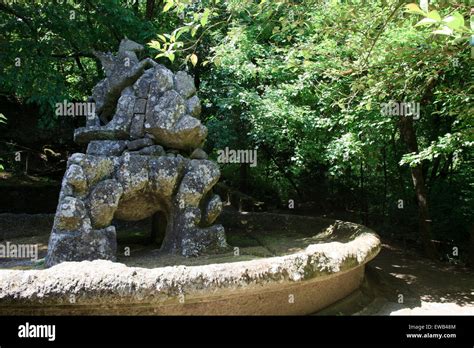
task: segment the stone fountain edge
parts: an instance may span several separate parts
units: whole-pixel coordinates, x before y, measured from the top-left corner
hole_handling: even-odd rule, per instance
[[[342,291],[334,288],[330,291],[337,292],[333,298],[317,305],[318,310],[346,296],[357,288],[362,280],[364,265],[376,256],[380,250],[380,240],[376,233],[363,225],[351,224],[358,228],[357,236],[348,243],[334,242],[310,245],[303,251],[287,255],[245,261],[195,266],[170,266],[151,269],[136,267],[129,267],[124,264],[102,260],[75,262],[65,262],[45,270],[0,270],[0,313],[22,314],[49,313],[59,314],[88,313],[110,314],[123,313],[119,308],[143,308],[137,313],[194,314],[189,308],[207,302],[205,313],[216,313],[214,309],[210,310],[209,303],[227,301],[233,298],[267,296],[264,294],[283,293],[291,297],[292,288],[311,285],[310,292],[326,284],[343,282],[346,290]],[[248,314],[248,309],[241,312],[232,305],[235,311],[218,310],[216,314]],[[360,276],[351,276],[350,273],[358,273]],[[184,313],[178,308],[188,308]],[[199,309],[195,314],[204,314]],[[279,314],[294,314],[290,311]]]

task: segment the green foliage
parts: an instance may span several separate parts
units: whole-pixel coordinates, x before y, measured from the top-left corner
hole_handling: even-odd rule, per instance
[[[262,187],[279,194],[282,201],[297,195],[295,183],[307,200],[321,194],[321,185],[336,188],[342,192],[352,192],[351,200],[359,201],[364,199],[370,203],[367,210],[393,220],[405,213],[393,208],[399,198],[416,205],[408,167],[422,163],[431,194],[444,196],[447,191],[439,190],[448,172],[453,180],[473,180],[466,173],[471,165],[473,113],[472,100],[472,62],[467,38],[473,33],[466,25],[470,9],[466,2],[430,1],[430,11],[424,12],[417,5],[394,1],[348,1],[263,1],[205,1],[189,4],[175,0],[169,8],[182,18],[182,24],[168,35],[162,32],[162,46],[155,46],[163,54],[172,46],[175,61],[192,68],[201,80],[200,92],[206,102],[205,118],[210,130],[208,148],[259,148],[259,166],[251,169],[251,190],[260,194]],[[381,105],[391,101],[420,103],[420,119],[415,121],[419,152],[409,154],[399,134],[399,117],[383,115]],[[239,181],[239,166],[225,168],[225,177],[237,186]],[[443,197],[431,197],[435,213],[444,203]],[[190,64],[191,52],[199,57],[199,62]],[[472,217],[462,214],[463,221],[471,221]],[[210,14],[204,23],[200,22],[206,12]],[[424,17],[420,22],[412,13]],[[449,193],[464,197],[464,192]]]
[[[319,201],[327,209],[364,212],[389,228],[400,223],[410,226],[416,223],[416,203],[409,167],[421,165],[429,194],[437,235],[447,235],[450,225],[440,221],[459,220],[452,238],[466,238],[468,225],[472,223],[472,185],[473,110],[472,55],[468,40],[474,29],[468,1],[454,0],[432,0],[427,12],[415,5],[393,0],[225,0],[167,0],[155,3],[157,10],[152,18],[145,18],[147,1],[140,1],[138,7],[126,1],[68,1],[62,7],[47,3],[0,5],[0,91],[28,102],[38,103],[43,109],[45,126],[55,124],[51,109],[55,102],[65,99],[84,100],[103,73],[91,54],[92,50],[114,51],[123,36],[149,44],[147,53],[174,69],[186,69],[196,76],[204,109],[202,117],[209,130],[207,149],[215,159],[217,148],[258,149],[258,167],[248,169],[247,176],[240,165],[222,165],[223,179],[235,187],[245,186],[249,193],[273,203],[291,199]],[[382,114],[382,105],[391,101],[420,103],[420,118],[413,121],[419,151],[411,153],[400,135],[400,117]],[[401,198],[407,203],[404,210],[397,209],[396,203]],[[21,58],[21,68],[15,66],[15,58]],[[457,208],[446,209],[454,201]],[[73,10],[76,19],[69,19]]]
[[[412,3],[406,6],[408,12],[422,15],[424,18],[418,22],[415,26],[426,26],[437,28],[431,32],[435,34],[459,37],[465,37],[466,38],[474,34],[474,16],[471,16],[470,23],[470,30],[465,24],[464,16],[457,11],[455,11],[441,19],[441,17],[437,10],[433,10],[428,12],[422,11],[417,5]]]

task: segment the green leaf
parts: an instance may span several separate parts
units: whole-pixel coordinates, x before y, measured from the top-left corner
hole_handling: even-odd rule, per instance
[[[152,41],[148,43],[148,46],[152,48],[154,48],[158,50],[162,49],[161,48],[161,45],[159,41],[155,40],[152,40]]]
[[[410,13],[414,13],[419,14],[426,16],[427,14],[426,12],[422,11],[418,5],[413,3],[411,3],[406,5],[406,11]]]
[[[173,0],[168,0],[163,9],[163,12],[166,12],[170,10],[173,5],[174,5]]]
[[[450,28],[455,30],[460,28],[464,26],[464,19],[462,15],[461,15],[457,12],[453,13],[454,14],[443,19],[443,22]]]
[[[176,35],[176,39],[179,39],[180,36],[185,33],[190,31],[192,29],[188,26],[186,26],[179,28],[177,31]]]
[[[437,21],[441,21],[441,18],[438,12],[439,11],[434,10],[432,11],[431,11],[427,14],[427,18],[433,19],[433,20]]]
[[[175,56],[176,55],[172,52],[168,52],[167,51],[166,56],[171,62],[174,62]]]
[[[470,20],[470,26],[471,30],[473,30],[474,32],[474,15],[471,15]]]
[[[443,26],[443,28],[438,30],[433,31],[433,34],[445,35],[449,36],[453,34],[455,32],[452,29],[447,26]]]
[[[190,58],[191,62],[193,65],[193,66],[197,66],[196,65],[198,61],[198,58],[196,54],[192,53],[194,54],[191,54]]]
[[[461,27],[465,25],[464,17],[458,12],[454,12],[453,16],[459,21]]]
[[[200,27],[200,25],[197,25],[191,29],[191,36],[193,37],[195,36],[197,31]]]
[[[204,27],[208,23],[209,13],[210,15],[210,11],[207,7],[204,11],[200,20],[201,25]]]
[[[427,25],[430,25],[434,23],[435,23],[439,22],[431,18],[423,18],[423,19],[419,21],[419,22],[415,24],[415,27]]]

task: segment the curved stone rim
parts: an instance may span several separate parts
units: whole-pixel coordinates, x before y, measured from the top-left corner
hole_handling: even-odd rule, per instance
[[[244,261],[194,266],[170,266],[150,269],[137,267],[129,267],[124,264],[102,260],[75,262],[65,262],[44,270],[0,270],[0,307],[42,305],[122,305],[139,304],[160,305],[173,304],[185,299],[186,303],[199,302],[203,300],[211,301],[222,297],[269,291],[293,286],[308,280],[322,281],[328,278],[349,272],[368,262],[377,255],[381,247],[380,240],[377,234],[365,226],[348,223],[357,228],[356,237],[347,243],[335,242],[312,244],[302,251],[287,255]]]

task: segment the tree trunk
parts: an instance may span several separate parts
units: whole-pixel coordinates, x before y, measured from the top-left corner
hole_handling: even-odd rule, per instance
[[[364,170],[363,164],[363,161],[361,158],[360,165],[360,217],[362,221],[363,224],[366,225],[368,224],[368,212],[366,199],[365,194]]]
[[[383,202],[382,209],[382,224],[385,224],[386,211],[387,199],[387,156],[386,145],[385,145],[382,150],[383,166],[384,186]]]
[[[146,5],[145,19],[148,20],[152,20],[154,15],[155,0],[147,0]]]
[[[472,269],[474,269],[474,224],[470,226],[470,238],[469,255],[469,264]]]
[[[239,176],[239,190],[244,193],[248,193],[248,169],[249,164],[245,163],[241,163],[240,165]]]
[[[432,242],[431,231],[431,223],[432,221],[430,217],[428,205],[427,192],[424,181],[422,169],[422,165],[419,164],[411,168],[411,174],[418,204],[419,222],[419,230],[425,253],[429,257],[434,259],[437,255],[436,250]],[[399,124],[402,137],[407,147],[409,152],[413,152],[418,153],[418,147],[417,140],[412,117],[402,116],[401,115]]]

